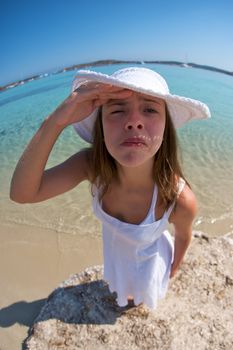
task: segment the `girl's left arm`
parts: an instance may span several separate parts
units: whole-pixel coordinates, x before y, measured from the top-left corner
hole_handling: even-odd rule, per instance
[[[192,238],[192,224],[197,212],[197,204],[195,196],[191,189],[186,185],[184,189],[177,200],[176,209],[171,215],[170,222],[173,223],[175,230],[175,237],[174,258],[173,263],[171,269],[170,278],[174,276],[183,260],[184,256]]]

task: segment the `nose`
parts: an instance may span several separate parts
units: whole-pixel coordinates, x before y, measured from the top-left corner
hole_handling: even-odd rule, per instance
[[[125,127],[126,130],[139,129],[143,129],[144,127],[144,125],[139,113],[135,111],[131,111],[133,112],[129,114],[126,122]]]

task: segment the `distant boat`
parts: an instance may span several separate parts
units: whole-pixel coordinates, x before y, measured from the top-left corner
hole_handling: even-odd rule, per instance
[[[39,78],[43,78],[48,76],[50,74],[46,73],[44,73],[40,75],[39,74]]]
[[[189,65],[185,63],[182,63],[181,66],[187,68],[189,67]]]
[[[143,61],[141,61],[141,64],[144,65],[146,63]]]

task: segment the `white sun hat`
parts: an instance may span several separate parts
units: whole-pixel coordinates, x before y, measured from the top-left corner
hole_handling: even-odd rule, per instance
[[[181,96],[170,94],[168,86],[165,80],[161,75],[150,69],[138,67],[130,67],[115,71],[112,75],[108,75],[88,70],[82,70],[78,71],[72,86],[72,92],[84,84],[96,82],[102,83],[129,89],[139,93],[161,98],[165,101],[175,128],[178,128],[189,121],[197,119],[205,119],[210,117],[210,112],[207,105],[197,100]],[[80,122],[74,123],[73,126],[81,138],[90,143],[92,143],[92,134],[93,128],[98,112],[98,108],[96,108],[89,116]]]

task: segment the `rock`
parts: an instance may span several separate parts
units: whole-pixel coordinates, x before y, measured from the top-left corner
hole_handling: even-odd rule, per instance
[[[135,350],[153,349],[170,350],[202,350],[233,349],[233,266],[232,262],[233,252],[233,246],[226,238],[210,238],[194,237],[185,260],[177,274],[170,282],[169,290],[165,299],[161,300],[156,310],[152,311],[142,304],[138,306],[119,307],[116,302],[116,293],[110,293],[106,282],[102,280],[102,266],[91,267],[79,274],[71,276],[68,280],[63,283],[50,295],[30,330],[29,336],[25,341],[25,347],[29,350],[40,350],[75,349],[96,350],[105,349],[116,350],[120,349]]]

